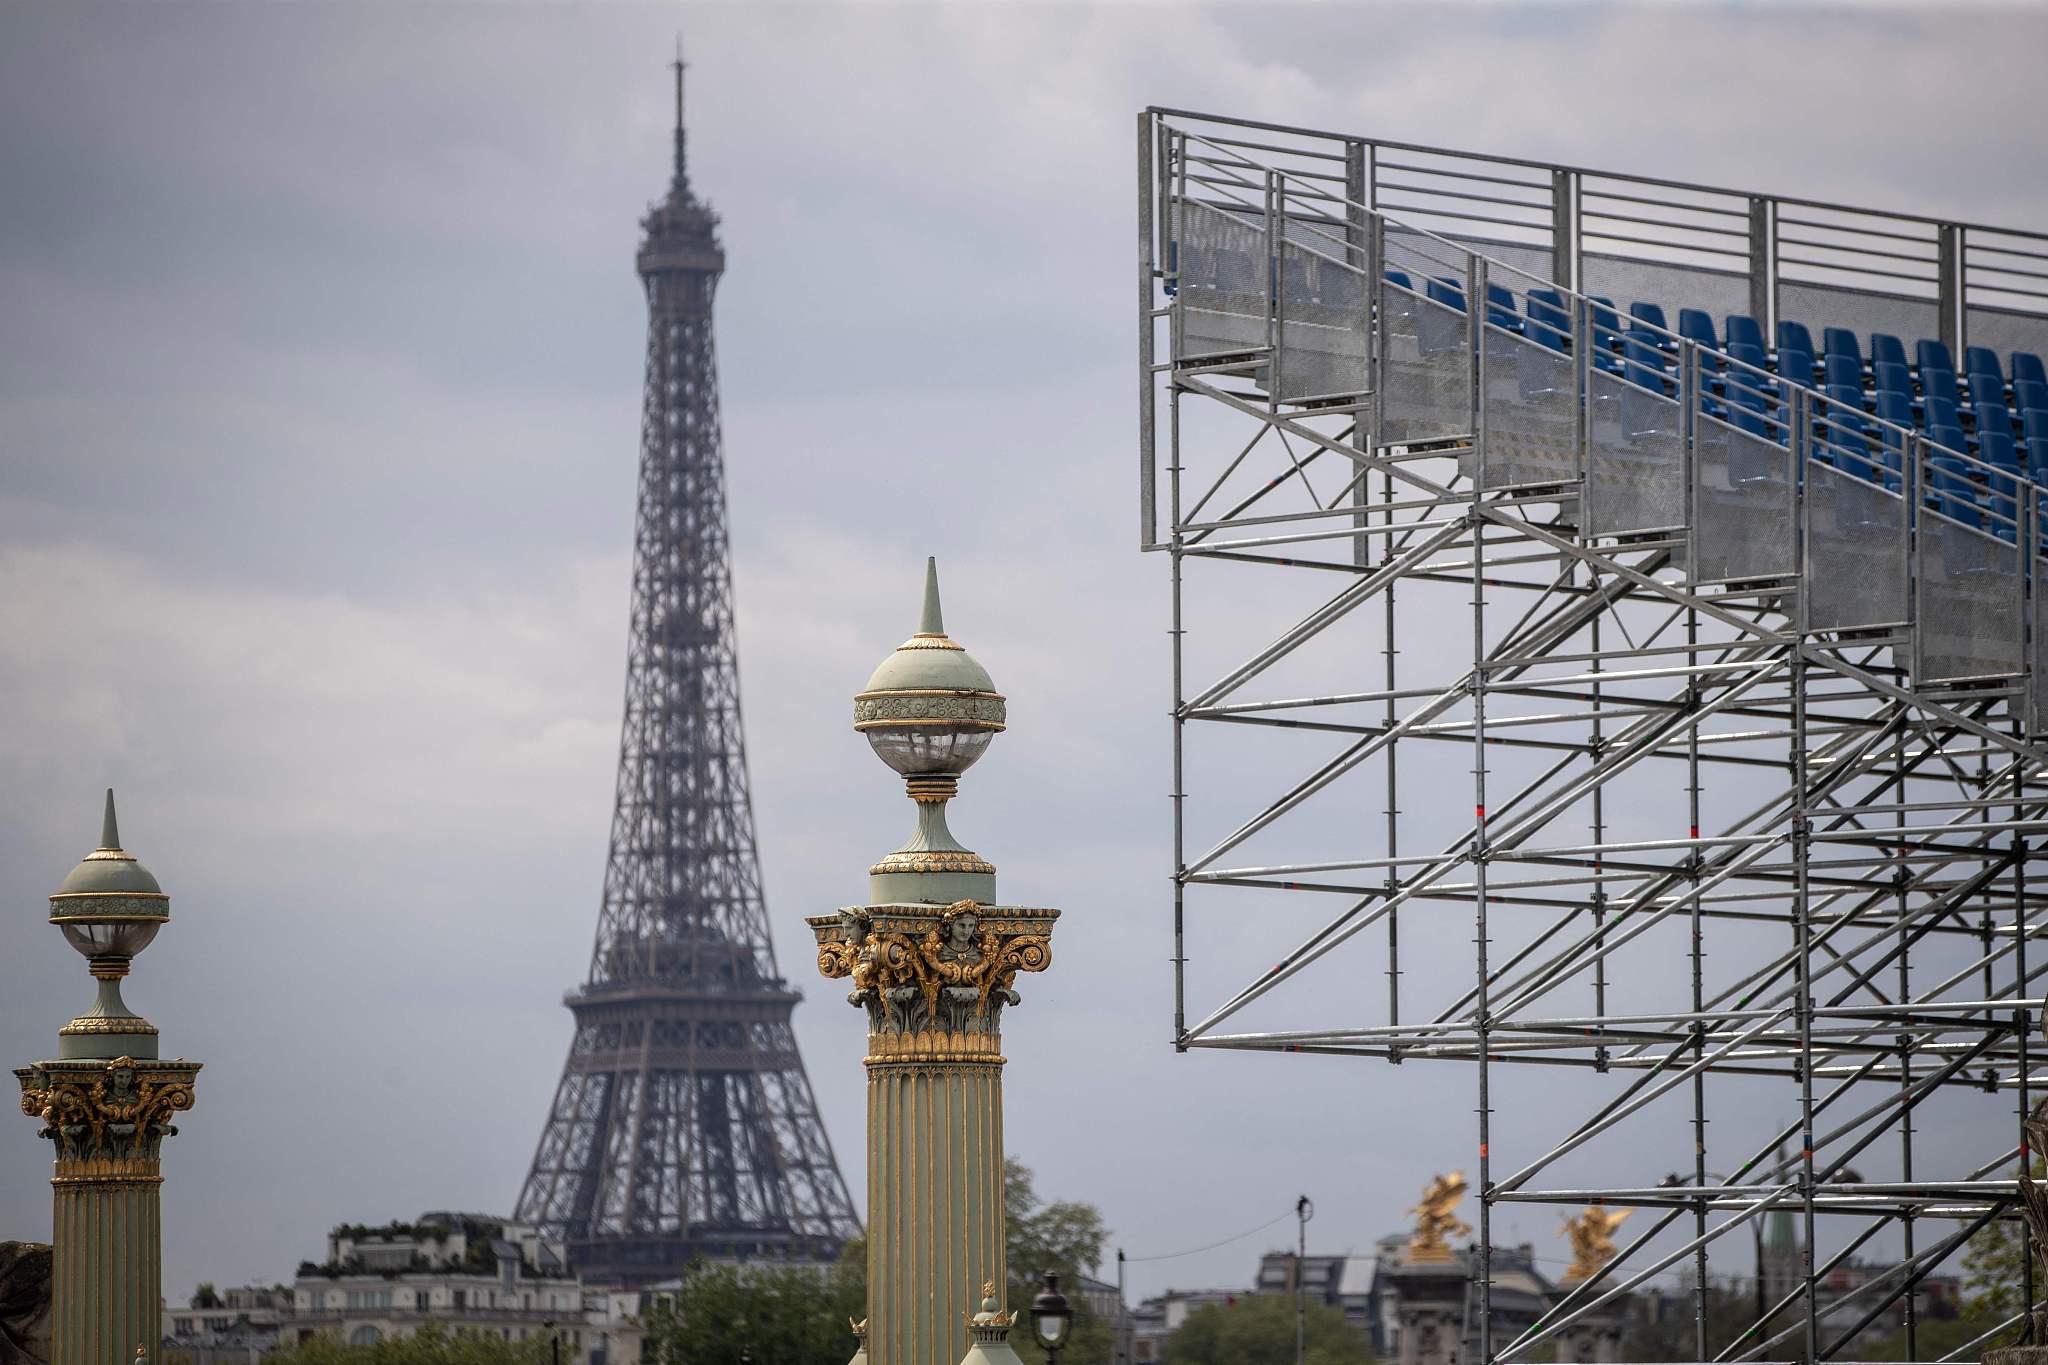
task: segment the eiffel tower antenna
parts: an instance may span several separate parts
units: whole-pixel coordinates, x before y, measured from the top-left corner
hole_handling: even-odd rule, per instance
[[[592,1281],[634,1285],[675,1278],[693,1259],[830,1259],[861,1227],[820,1118],[790,1023],[799,996],[778,971],[764,902],[741,721],[712,317],[713,295],[725,264],[714,212],[690,194],[684,176],[679,44],[675,181],[669,196],[648,211],[637,261],[649,308],[627,684],[609,853],[588,980],[567,998],[576,1022],[570,1052],[515,1214],[568,1246],[573,1265]]]
[[[672,189],[681,197],[688,197],[688,184],[684,114],[684,83],[686,64],[683,59],[682,39],[679,31],[675,39],[675,57],[672,65],[675,87],[675,109],[673,143],[673,166]]]

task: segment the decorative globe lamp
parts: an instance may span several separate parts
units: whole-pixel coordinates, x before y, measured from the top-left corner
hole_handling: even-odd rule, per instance
[[[908,842],[870,869],[870,903],[948,904],[965,899],[988,905],[995,902],[995,867],[955,840],[947,825],[944,806],[957,793],[959,777],[984,754],[995,734],[1005,729],[1006,706],[987,672],[944,630],[935,559],[928,560],[920,628],[877,667],[855,701],[855,727],[885,763],[904,777],[908,793],[917,804],[919,824]]]
[[[158,1030],[124,1004],[119,983],[129,972],[131,960],[151,943],[169,916],[169,899],[154,876],[121,847],[112,789],[106,795],[100,846],[86,856],[49,898],[49,922],[60,928],[67,942],[88,960],[89,971],[99,984],[98,998],[90,1009],[59,1031],[59,1060],[127,1057],[150,1060],[158,1057]]]

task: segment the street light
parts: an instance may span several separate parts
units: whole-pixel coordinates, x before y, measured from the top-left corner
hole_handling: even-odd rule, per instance
[[[1049,1365],[1056,1361],[1057,1352],[1064,1346],[1074,1314],[1068,1301],[1057,1289],[1057,1272],[1048,1270],[1043,1273],[1044,1286],[1032,1301],[1029,1311],[1034,1337],[1045,1351]]]

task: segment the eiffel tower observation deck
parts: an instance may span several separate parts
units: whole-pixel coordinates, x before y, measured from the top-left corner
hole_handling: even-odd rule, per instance
[[[829,1259],[861,1228],[818,1112],[790,1024],[799,997],[775,962],[762,890],[741,722],[712,318],[713,293],[725,266],[715,213],[690,187],[682,116],[683,64],[677,61],[673,177],[666,196],[648,211],[637,261],[649,311],[630,635],[618,779],[598,927],[586,984],[566,997],[576,1021],[573,1043],[515,1214],[567,1243],[574,1266],[587,1277],[634,1285],[672,1278],[694,1259]]]

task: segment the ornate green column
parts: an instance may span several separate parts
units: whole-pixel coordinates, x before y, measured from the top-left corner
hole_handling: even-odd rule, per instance
[[[907,844],[870,868],[868,905],[810,919],[824,976],[852,979],[851,1000],[868,1018],[868,1310],[865,1352],[873,1365],[957,1365],[970,1344],[970,1323],[987,1285],[1006,1285],[1001,1028],[1002,1010],[1019,1002],[1014,977],[1050,966],[1050,936],[1058,910],[998,906],[993,866],[957,842],[947,828],[946,809],[962,774],[1005,726],[1005,702],[986,673],[943,629],[935,566],[929,564],[921,628],[878,668],[855,703],[855,727],[904,779],[917,810],[917,827]]]
[[[50,898],[50,920],[88,961],[99,990],[94,1006],[59,1031],[58,1058],[17,1069],[24,1113],[43,1121],[42,1135],[55,1143],[52,1312],[53,1365],[110,1365],[156,1355],[161,1332],[160,1146],[176,1130],[169,1119],[193,1106],[197,1062],[159,1060],[157,1029],[127,1007],[119,989],[131,962],[169,918],[169,900],[154,877],[120,846],[112,792],[108,791],[101,846],[86,857]]]

